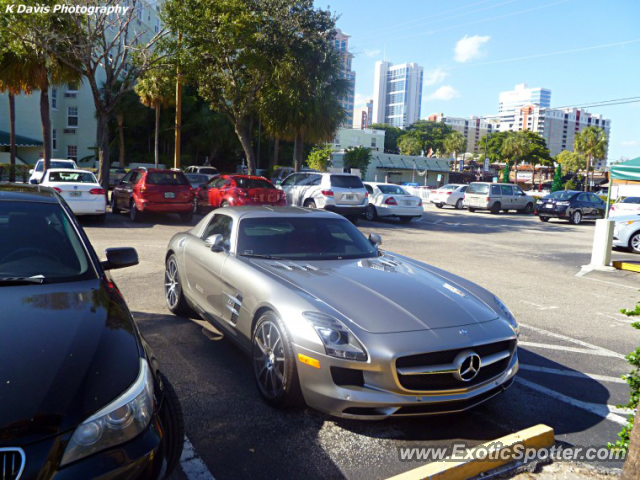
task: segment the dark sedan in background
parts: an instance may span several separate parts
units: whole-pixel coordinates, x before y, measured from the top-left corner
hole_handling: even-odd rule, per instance
[[[179,461],[184,440],[182,413],[175,391],[159,370],[155,356],[143,338],[121,294],[107,270],[138,264],[137,252],[131,248],[107,249],[105,262],[100,262],[88,239],[69,208],[54,190],[46,187],[4,184],[0,189],[0,362],[0,479],[63,478],[75,479],[102,478],[161,478],[170,474]]]
[[[604,218],[605,213],[606,203],[598,197],[591,193],[570,190],[564,191],[565,190],[551,193],[536,202],[535,209],[535,213],[541,221],[546,222],[552,218],[556,218],[568,221],[573,224],[579,224],[584,220],[592,220]]]

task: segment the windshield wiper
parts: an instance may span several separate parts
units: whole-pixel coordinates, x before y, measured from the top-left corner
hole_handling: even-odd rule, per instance
[[[29,277],[0,277],[0,285],[12,285],[35,284],[42,284],[45,280],[45,276],[41,275],[36,275]]]
[[[241,254],[240,256],[255,258],[259,258],[277,260],[289,260],[289,259],[277,256],[270,255],[266,254]]]

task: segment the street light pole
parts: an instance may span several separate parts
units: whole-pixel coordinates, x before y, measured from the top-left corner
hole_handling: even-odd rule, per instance
[[[176,93],[176,101],[175,124],[175,143],[174,164],[174,168],[179,169],[181,168],[180,148],[181,130],[181,115],[182,93],[181,70],[178,64],[177,70]],[[180,48],[182,39],[182,33],[179,31],[178,38],[178,48]]]

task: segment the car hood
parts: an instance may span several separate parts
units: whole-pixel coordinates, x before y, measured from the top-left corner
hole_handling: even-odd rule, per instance
[[[102,281],[95,280],[60,284],[0,287],[2,310],[0,321],[0,444],[22,445],[73,428],[125,391],[135,380],[139,372],[139,351],[133,321],[123,302]]]
[[[498,315],[484,302],[454,281],[428,270],[393,257],[385,256],[371,259],[305,262],[273,261],[252,261],[284,281],[292,283],[302,290],[324,302],[364,330],[371,333],[390,333],[454,327],[485,322],[496,319]]]

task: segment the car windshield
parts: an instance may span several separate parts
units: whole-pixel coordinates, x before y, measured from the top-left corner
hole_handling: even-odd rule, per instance
[[[95,278],[96,274],[91,264],[86,251],[70,220],[61,206],[55,203],[0,201],[0,235],[2,247],[0,251],[0,289],[4,283],[1,279],[43,276],[42,283],[55,283],[84,280]]]
[[[344,188],[365,188],[360,178],[356,176],[352,175],[330,175],[331,187]]]
[[[572,198],[575,194],[575,192],[567,191],[558,191],[550,194],[547,198],[552,199],[564,200],[568,200]]]
[[[97,183],[95,176],[89,172],[82,172],[78,173],[74,172],[49,172],[49,181],[59,183],[67,182],[86,183]]]
[[[294,260],[325,260],[371,258],[378,255],[377,250],[351,222],[345,219],[297,217],[270,217],[244,219],[239,223],[238,242],[238,254],[246,256],[270,256]]]
[[[458,185],[454,185],[448,184],[450,185],[446,185],[440,188],[440,190],[454,190],[458,188]]]
[[[203,167],[199,168],[199,173],[207,175],[216,175],[219,173],[217,169],[212,167]]]
[[[626,203],[639,204],[640,202],[640,197],[626,197],[622,202],[622,203]]]
[[[151,172],[147,175],[146,182],[147,184],[158,185],[189,185],[188,181],[184,174],[180,172]]]
[[[238,177],[233,179],[238,187],[245,189],[274,189],[275,187],[268,181],[263,179],[255,178]]]
[[[189,181],[192,185],[199,185],[203,183],[206,183],[209,179],[210,178],[205,175],[193,174],[186,174],[187,177]]]
[[[489,191],[489,185],[487,184],[479,184],[474,183],[470,184],[466,191],[466,193],[471,194],[487,194]]]
[[[391,194],[408,195],[408,194],[404,189],[399,186],[393,185],[378,185],[378,187],[383,194]]]
[[[72,169],[76,168],[73,162],[69,161],[52,161],[51,160],[49,169],[63,168]],[[35,171],[40,172],[42,172],[44,167],[44,162],[40,161],[39,160],[36,166]]]

